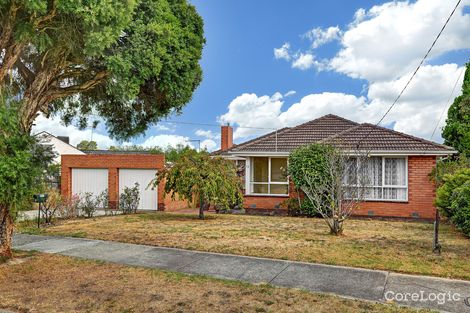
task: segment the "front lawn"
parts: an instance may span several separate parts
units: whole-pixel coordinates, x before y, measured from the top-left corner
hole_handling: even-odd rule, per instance
[[[252,285],[244,283],[209,278],[202,276],[192,276],[149,269],[130,267],[100,262],[88,261],[58,255],[36,254],[32,256],[25,256],[8,263],[0,264],[0,309],[7,309],[22,312],[202,312],[345,312],[353,313],[368,312],[395,312],[400,313],[417,312],[417,310],[363,301],[350,300],[328,295],[321,295],[299,290],[273,287],[268,285]]]
[[[58,225],[41,230],[42,234],[73,236],[168,247],[175,247],[196,250],[302,261],[351,266],[454,278],[470,279],[470,240],[456,231],[450,225],[442,225],[440,236],[444,251],[440,257],[432,253],[433,224],[424,223],[380,221],[376,220],[350,220],[346,222],[344,236],[338,237],[329,235],[327,227],[321,219],[209,214],[205,220],[199,220],[195,214],[148,213],[144,214],[61,221]],[[33,225],[22,224],[18,230],[29,233],[38,233]]]

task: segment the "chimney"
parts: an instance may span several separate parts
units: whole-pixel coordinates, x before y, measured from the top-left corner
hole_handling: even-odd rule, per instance
[[[226,150],[230,149],[233,145],[233,129],[231,126],[227,125],[221,127],[221,150]]]
[[[69,144],[69,137],[67,136],[57,136],[57,138],[65,143]]]

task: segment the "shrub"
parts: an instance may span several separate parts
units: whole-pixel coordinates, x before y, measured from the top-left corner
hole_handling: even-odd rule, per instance
[[[462,169],[450,175],[445,175],[443,179],[443,185],[437,189],[436,205],[443,210],[442,211],[447,217],[451,218],[454,214],[454,208],[450,205],[453,199],[453,195],[454,191],[463,185],[470,180],[470,168],[465,168],[467,169]]]
[[[58,190],[54,189],[51,189],[46,192],[48,196],[47,200],[42,206],[42,213],[41,215],[44,219],[44,223],[48,224],[52,223],[52,219],[57,216],[60,212],[64,203],[63,199],[61,195]]]
[[[136,212],[139,206],[140,198],[139,183],[135,183],[135,186],[131,188],[126,186],[120,196],[119,203],[119,208],[122,210],[123,214],[137,213]]]
[[[80,197],[77,195],[73,195],[72,197],[64,199],[59,211],[58,214],[61,218],[67,218],[65,219],[75,218],[79,216]]]
[[[96,198],[96,204],[98,208],[105,210],[107,210],[109,206],[109,196],[108,189],[106,189],[100,193]]]
[[[321,216],[311,203],[308,198],[289,198],[281,203],[281,207],[287,209],[288,216],[299,217],[321,217]]]
[[[466,168],[459,171],[452,175],[447,175],[444,177],[443,184],[437,191],[436,204],[455,226],[469,236],[470,236],[470,169]]]
[[[462,231],[468,236],[470,236],[470,180],[454,190],[451,197],[451,205],[452,211],[454,215],[451,217],[451,221]]]
[[[85,192],[80,198],[79,204],[78,206],[79,212],[90,218],[93,217],[97,207],[97,203],[96,199],[91,192]]]

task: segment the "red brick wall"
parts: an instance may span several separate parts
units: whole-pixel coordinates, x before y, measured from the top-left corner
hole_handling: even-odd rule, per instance
[[[193,205],[190,203],[187,202],[189,201],[179,199],[177,196],[175,200],[172,199],[170,194],[166,194],[164,199],[165,209],[165,211],[169,211],[169,212],[173,211],[177,211],[181,209],[189,208]]]
[[[408,156],[408,202],[389,202],[369,201],[362,204],[359,209],[355,211],[355,215],[362,216],[371,216],[368,214],[373,212],[373,216],[388,217],[413,218],[428,219],[434,219],[436,209],[433,203],[435,198],[435,187],[428,177],[429,174],[436,165],[436,156]]]
[[[283,197],[261,196],[253,196],[245,195],[244,198],[244,207],[251,210],[258,209],[281,209],[279,204],[289,198],[288,196]]]
[[[433,183],[429,181],[428,175],[435,166],[436,156],[408,156],[408,202],[367,201],[361,204],[359,209],[354,212],[356,216],[396,217],[403,218],[409,218],[432,219],[435,217],[435,207],[433,203],[435,196],[435,187]],[[244,205],[246,209],[277,209],[280,203],[288,197],[252,196],[245,196]],[[291,197],[296,197],[292,184],[289,193]]]
[[[119,168],[152,169],[163,169],[165,160],[164,155],[148,154],[114,154],[112,155],[62,155],[61,160],[61,194],[67,197],[71,197],[72,168],[108,168],[108,182],[109,202],[110,208],[116,208],[119,195]],[[158,210],[165,210],[164,192],[164,187],[163,182],[158,185]]]

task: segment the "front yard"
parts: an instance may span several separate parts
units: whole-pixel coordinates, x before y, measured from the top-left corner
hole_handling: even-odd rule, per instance
[[[327,295],[321,295],[294,289],[277,288],[266,285],[252,285],[244,283],[209,278],[202,276],[192,276],[155,270],[145,269],[91,261],[87,261],[56,255],[20,253],[17,258],[8,263],[0,264],[0,308],[25,312],[187,312],[313,312],[347,312],[351,313],[372,312],[400,313],[417,312],[417,310],[362,301],[349,300]]]
[[[450,225],[442,225],[440,236],[443,247],[442,255],[438,256],[432,253],[433,225],[424,223],[400,222],[369,220],[350,220],[346,222],[344,236],[338,237],[330,235],[322,219],[208,214],[205,220],[198,220],[196,215],[188,214],[156,213],[143,214],[60,221],[57,225],[38,231],[42,234],[72,236],[187,249],[311,262],[359,267],[470,280],[470,240],[456,231]],[[38,230],[31,224],[24,223],[19,225],[18,231],[37,234]]]

